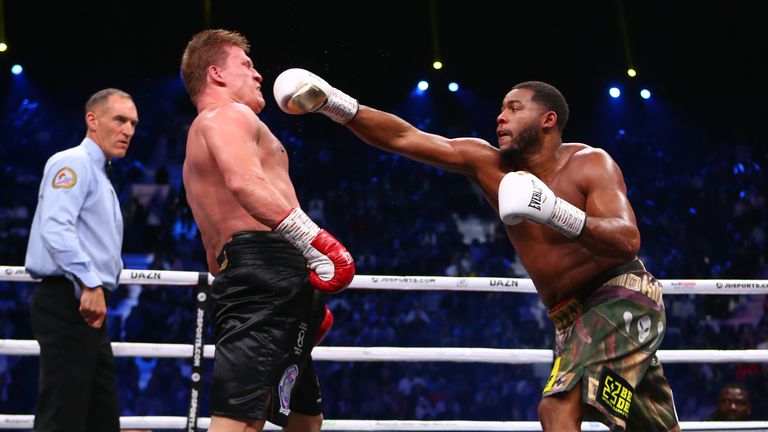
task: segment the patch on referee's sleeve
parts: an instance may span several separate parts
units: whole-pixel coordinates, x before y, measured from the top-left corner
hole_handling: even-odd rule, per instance
[[[72,188],[76,184],[77,180],[77,175],[74,170],[68,167],[64,167],[59,170],[53,178],[52,183],[52,187],[55,189],[67,189]]]
[[[615,415],[623,420],[627,420],[634,393],[634,388],[630,385],[617,373],[604,366],[600,376],[596,397],[597,401]]]

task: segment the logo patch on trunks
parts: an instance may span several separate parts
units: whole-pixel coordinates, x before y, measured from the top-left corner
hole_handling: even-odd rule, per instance
[[[626,421],[628,417],[631,404],[634,393],[634,388],[630,385],[618,374],[610,369],[604,367],[601,373],[596,398],[607,410],[616,416]]]
[[[290,402],[292,389],[296,382],[299,372],[298,365],[290,365],[283,373],[278,386],[278,393],[280,404],[279,412],[285,415],[290,415]]]

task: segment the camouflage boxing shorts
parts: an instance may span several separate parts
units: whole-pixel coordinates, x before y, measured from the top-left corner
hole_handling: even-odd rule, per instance
[[[598,283],[587,289],[584,295],[562,302],[548,313],[556,328],[555,357],[552,372],[543,392],[543,397],[569,391],[582,380],[582,401],[595,410],[585,409],[585,420],[595,420],[604,423],[613,431],[667,431],[678,425],[672,393],[656,354],[664,336],[666,320],[662,297],[662,286],[644,267],[639,259],[612,269],[596,278]]]

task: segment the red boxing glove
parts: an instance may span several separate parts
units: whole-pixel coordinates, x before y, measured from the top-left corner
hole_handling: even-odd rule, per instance
[[[332,327],[334,323],[334,318],[330,309],[325,305],[325,314],[320,326],[317,331],[315,338],[315,346],[319,345],[328,333]]]
[[[319,228],[300,208],[295,207],[273,230],[282,235],[303,254],[308,261],[310,271],[309,278],[311,284],[321,291],[333,293],[343,290],[352,282],[355,274],[354,260],[345,247],[328,232]]]

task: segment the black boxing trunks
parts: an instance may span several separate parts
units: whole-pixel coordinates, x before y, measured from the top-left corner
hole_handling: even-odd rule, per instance
[[[318,415],[322,412],[319,385],[311,357],[315,334],[325,314],[324,296],[309,283],[306,258],[280,235],[272,232],[241,232],[233,235],[233,239],[225,245],[218,259],[220,271],[211,285],[211,292],[215,345],[214,366],[210,415],[242,419],[264,419],[284,427],[291,409],[303,415]]]

